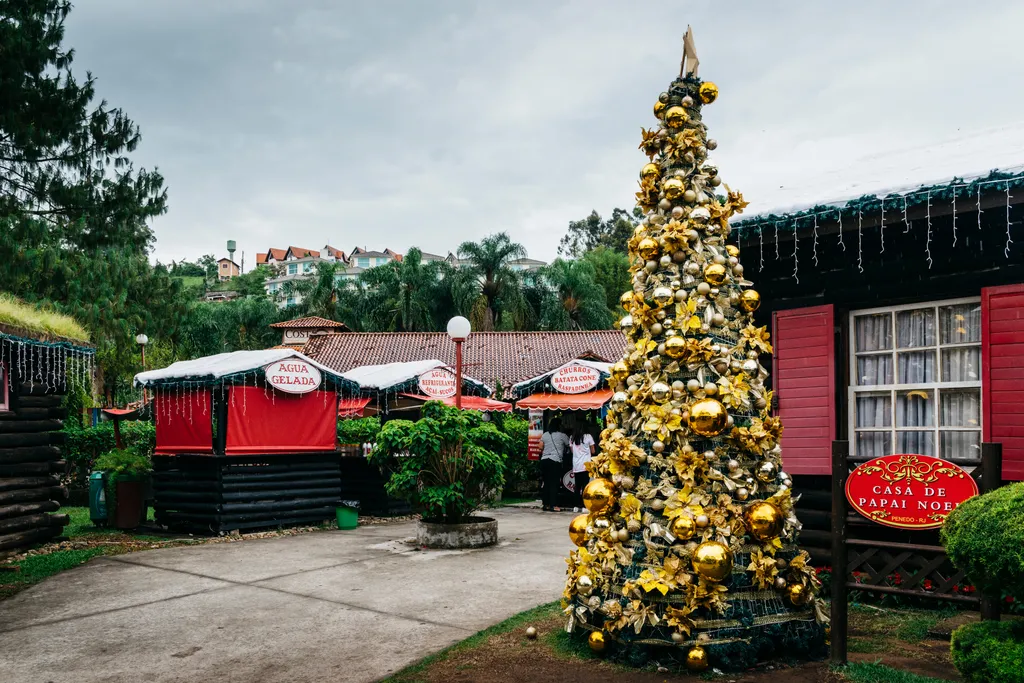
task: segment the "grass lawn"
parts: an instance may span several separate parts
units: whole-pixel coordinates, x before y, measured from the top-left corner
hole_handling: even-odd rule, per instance
[[[948,643],[928,640],[928,630],[948,613],[917,610],[882,610],[853,606],[851,612],[851,663],[840,669],[831,669],[825,662],[810,662],[799,666],[774,665],[773,669],[764,669],[720,676],[707,672],[700,676],[660,673],[653,667],[641,670],[625,668],[603,660],[591,652],[582,639],[570,637],[563,629],[564,619],[560,605],[555,602],[524,612],[472,636],[393,675],[387,683],[441,682],[492,683],[526,680],[536,683],[563,683],[567,681],[603,681],[639,683],[652,683],[670,680],[718,680],[739,683],[938,683],[949,680],[959,680],[949,659]],[[540,633],[535,641],[524,636],[527,626],[535,626]]]

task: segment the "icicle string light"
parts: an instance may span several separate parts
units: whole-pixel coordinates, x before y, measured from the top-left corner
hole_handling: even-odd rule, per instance
[[[880,231],[880,253],[884,253],[885,249],[885,197],[883,197],[881,201]]]
[[[794,237],[793,260],[794,258],[793,276],[794,280],[799,284],[798,269],[798,251],[799,247],[798,228],[794,220]]]
[[[774,232],[775,252],[776,260],[780,259],[779,244],[779,226],[778,222],[774,222]]]
[[[759,223],[758,228],[759,252],[760,259],[759,262],[759,272],[763,270],[764,266],[763,240],[762,227]]]
[[[956,248],[957,242],[957,220],[956,197],[956,190],[954,185],[952,193],[952,235],[953,239],[952,246]]]
[[[862,238],[862,211],[858,209],[857,242],[858,254],[857,263],[858,271],[863,274],[864,271],[863,267]]]
[[[926,205],[926,223],[927,227],[926,246],[926,259],[928,263],[928,268],[931,269],[933,261],[930,250],[931,234],[932,227],[931,222],[930,207],[931,209],[931,196],[929,191],[927,196]]]
[[[813,243],[812,247],[813,251],[813,259],[815,266],[818,266],[819,261],[818,260],[817,248],[818,244],[818,230],[817,213],[813,217]]]
[[[842,247],[843,252],[847,251],[846,250],[846,246],[844,242],[843,230],[842,219],[842,212],[840,209],[838,212],[839,245]]]
[[[981,189],[979,185],[977,189],[976,203],[977,221],[977,228],[979,236],[979,249],[983,252],[983,240],[981,236],[982,234],[982,219],[981,196]]]
[[[1006,194],[1005,213],[1006,211],[1006,242],[1004,250],[1004,256],[1009,259],[1009,254],[1012,243],[1010,228],[1011,224],[1010,216],[1011,206],[1010,184],[1007,181],[1005,190]]]

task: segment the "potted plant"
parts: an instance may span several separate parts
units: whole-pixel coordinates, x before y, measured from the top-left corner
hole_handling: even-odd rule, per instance
[[[95,461],[95,470],[106,472],[106,506],[114,527],[120,529],[134,529],[144,521],[146,509],[145,502],[146,483],[152,467],[148,457],[126,450],[113,449],[102,456]]]
[[[382,427],[369,460],[381,468],[389,478],[385,487],[389,494],[409,501],[421,516],[417,536],[419,544],[435,548],[466,548],[486,546],[497,542],[497,520],[475,516],[471,514],[503,487],[506,451],[509,438],[475,411],[463,411],[432,400],[424,405],[421,419],[415,422],[404,420],[389,421]]]

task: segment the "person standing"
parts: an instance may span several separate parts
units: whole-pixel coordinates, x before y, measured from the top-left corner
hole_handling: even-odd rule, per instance
[[[561,424],[559,418],[554,418],[548,423],[548,428],[542,435],[543,449],[540,462],[543,481],[542,494],[542,510],[547,511],[557,511],[558,494],[564,469],[563,458],[569,445],[569,437],[561,431]]]
[[[570,443],[573,465],[574,490],[576,495],[576,506],[574,511],[579,512],[583,505],[582,494],[583,490],[589,482],[589,474],[586,469],[586,463],[590,461],[595,453],[595,442],[593,437],[586,428],[586,424],[579,420],[573,427]]]

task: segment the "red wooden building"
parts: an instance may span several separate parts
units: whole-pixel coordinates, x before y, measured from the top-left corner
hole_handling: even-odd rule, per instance
[[[995,441],[1003,443],[1003,479],[1024,479],[1024,364],[1024,236],[1021,228],[1024,174],[993,172],[985,176],[864,196],[848,201],[817,205],[786,213],[759,215],[732,224],[747,274],[763,297],[757,322],[770,326],[775,350],[771,378],[777,413],[783,418],[783,464],[813,506],[826,509],[831,471],[831,441],[848,439],[853,461],[894,453],[919,453],[939,457],[970,467],[979,463],[981,442]],[[812,513],[805,522],[813,541],[815,524]]]

